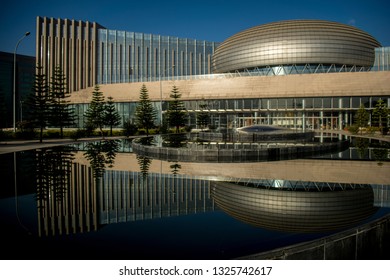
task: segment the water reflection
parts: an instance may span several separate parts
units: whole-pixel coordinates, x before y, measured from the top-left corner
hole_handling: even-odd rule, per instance
[[[90,162],[91,167],[95,178],[97,180],[103,176],[106,167],[112,167],[114,163],[115,158],[118,151],[119,150],[120,140],[110,140],[108,141],[92,142],[88,143],[85,147],[86,151],[85,151],[84,155]]]
[[[170,165],[171,171],[174,176],[177,176],[175,175],[179,174],[179,172],[182,167],[178,162],[174,162],[174,163]]]
[[[36,196],[38,203],[38,208],[44,208],[48,205],[47,201],[52,200],[62,202],[70,183],[71,164],[74,159],[75,148],[68,146],[61,146],[45,149],[40,149],[36,150],[36,165],[35,163],[36,171]]]
[[[163,147],[180,148],[187,147],[188,136],[185,134],[168,134],[162,136],[163,141],[162,145]]]
[[[212,182],[212,196],[215,201],[217,206],[236,219],[255,226],[279,231],[308,233],[323,232],[345,229],[356,225],[374,214],[379,209],[374,204],[374,197],[372,188],[369,186],[353,186],[321,189],[317,188],[285,188],[243,185],[234,184],[226,182]]]
[[[76,257],[82,254],[99,258],[164,258],[169,258],[166,254],[175,258],[229,258],[301,242],[347,228],[379,217],[389,212],[390,192],[387,161],[381,166],[367,159],[369,153],[374,160],[374,149],[379,148],[371,145],[363,160],[357,160],[355,147],[342,154],[338,152],[335,157],[349,160],[326,160],[320,159],[238,163],[216,163],[172,161],[162,161],[133,153],[129,141],[106,141],[83,144],[36,150],[17,154],[18,161],[9,155],[1,156],[2,177],[10,173],[13,159],[18,176],[13,195],[13,185],[2,189],[0,194],[0,220],[4,228],[2,236],[12,236],[15,216],[8,213],[9,197],[18,201],[20,220],[36,238],[33,243],[28,239],[23,239],[28,248],[38,249],[43,239],[47,245],[46,252],[55,253],[59,243],[73,251]],[[169,145],[182,142],[170,138]],[[144,138],[145,145],[153,144],[149,138]],[[87,251],[91,248],[96,248],[93,254]],[[28,167],[32,168],[32,172],[27,172]]]
[[[360,159],[372,159],[376,161],[378,165],[383,165],[383,161],[388,161],[390,157],[390,143],[385,141],[374,140],[366,138],[357,137],[353,139],[354,145],[355,148]]]
[[[140,174],[143,179],[146,179],[148,175],[150,166],[152,162],[152,160],[151,158],[139,155],[136,155],[140,170]]]

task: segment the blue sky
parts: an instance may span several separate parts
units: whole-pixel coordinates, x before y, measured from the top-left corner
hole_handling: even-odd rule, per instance
[[[192,1],[178,0],[152,0],[146,1],[136,0],[108,0],[104,1],[76,0],[55,1],[43,0],[3,0],[0,6],[0,51],[13,53],[17,42],[25,32],[30,31],[31,35],[23,40],[18,48],[18,54],[35,56],[35,20],[37,16],[43,16],[97,22],[109,29],[175,36],[179,37],[221,42],[233,34],[253,26],[281,20],[296,19],[324,19],[352,25],[369,33],[379,40],[383,46],[390,46],[390,0],[305,0],[301,1],[287,0],[196,0]]]

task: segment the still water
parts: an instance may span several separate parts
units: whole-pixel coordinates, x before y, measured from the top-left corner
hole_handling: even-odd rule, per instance
[[[2,259],[231,259],[319,238],[375,220],[390,213],[390,168],[388,143],[364,139],[350,139],[350,146],[340,151],[300,158],[267,161],[233,162],[213,162],[167,161],[136,154],[132,148],[132,142],[127,140],[112,140],[75,144],[0,155],[0,172],[2,180],[0,192],[0,212]]]

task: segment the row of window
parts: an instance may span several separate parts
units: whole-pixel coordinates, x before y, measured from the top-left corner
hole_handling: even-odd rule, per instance
[[[113,30],[99,30],[99,41],[97,58],[98,62],[98,83],[117,83],[133,81],[151,81],[158,80],[160,76],[175,76],[207,74],[211,72],[211,56],[218,43],[201,41],[165,36],[128,32],[121,32]]]
[[[196,125],[196,112],[202,109],[204,104],[206,109],[216,113],[211,115],[211,121],[212,125],[229,127],[234,126],[238,127],[255,123],[264,123],[280,125],[295,126],[301,125],[304,118],[307,126],[312,126],[319,129],[325,123],[331,127],[339,126],[343,123],[352,125],[354,112],[363,104],[366,108],[373,109],[380,98],[388,104],[390,103],[390,96],[384,97],[354,97],[300,98],[241,99],[223,100],[203,100],[183,101],[186,109],[191,113],[189,119],[188,125]],[[128,120],[134,120],[137,102],[124,102],[115,104],[115,105],[123,121]],[[75,104],[74,106],[77,119],[77,126],[84,127],[84,114],[88,107],[88,104]],[[153,103],[157,111],[160,111],[161,105],[159,101]],[[167,110],[168,103],[163,101],[163,111]],[[342,119],[338,120],[340,116],[340,111]]]
[[[315,98],[281,98],[259,99],[241,99],[219,100],[208,100],[184,101],[187,110],[201,110],[201,106],[206,105],[207,110],[281,110],[298,109],[296,110],[309,109],[358,109],[362,103],[367,108],[374,108],[379,99],[384,99],[384,97],[370,97],[329,97],[321,98],[322,97]],[[385,97],[386,102],[388,102],[389,97]]]

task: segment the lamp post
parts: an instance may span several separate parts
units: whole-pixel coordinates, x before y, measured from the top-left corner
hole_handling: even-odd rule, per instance
[[[21,41],[26,37],[30,35],[30,32],[26,32],[18,41],[16,45],[14,53],[13,70],[13,128],[14,134],[16,131],[16,55],[17,49]]]
[[[175,65],[172,65],[172,66],[165,70],[159,75],[160,91],[160,104],[161,108],[160,113],[160,127],[162,127],[163,123],[163,117],[162,110],[163,112],[162,105],[162,85],[161,76],[171,69],[174,69]]]

